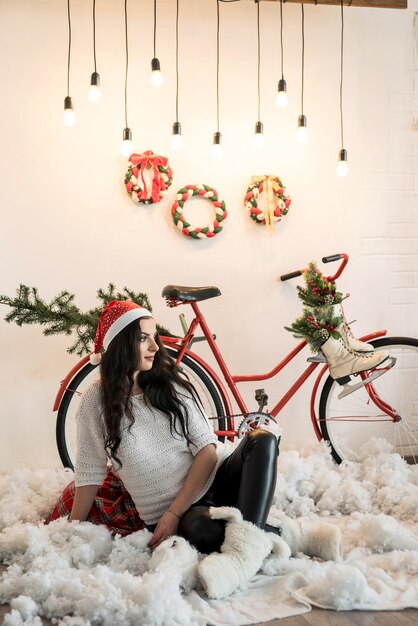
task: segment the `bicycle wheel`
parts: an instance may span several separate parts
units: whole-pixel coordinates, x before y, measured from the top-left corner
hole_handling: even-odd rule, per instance
[[[56,425],[56,440],[59,454],[64,467],[74,469],[76,445],[76,413],[80,397],[83,392],[98,376],[97,366],[86,363],[70,382],[64,394],[58,410]],[[213,425],[214,430],[225,430],[225,409],[220,394],[212,380],[203,368],[188,356],[184,356],[180,368],[186,375],[195,388],[206,414]],[[177,354],[175,350],[167,348],[169,355],[174,359]],[[224,441],[225,437],[219,436],[220,441]]]
[[[77,373],[69,383],[58,409],[56,425],[56,441],[60,457],[64,467],[74,469],[75,454],[76,446],[76,413],[80,397],[83,392],[99,375],[98,366],[87,362]]]
[[[339,463],[343,460],[359,460],[359,449],[373,438],[385,439],[391,446],[392,451],[401,455],[408,464],[418,463],[418,340],[413,338],[399,337],[387,337],[370,342],[375,348],[381,349],[397,359],[394,367],[372,382],[372,386],[382,400],[396,410],[400,419],[396,422],[375,404],[363,387],[341,399],[337,397],[342,388],[329,376],[326,381],[321,394],[319,408],[320,427],[324,440],[329,442],[334,460]]]
[[[219,391],[214,381],[202,366],[195,361],[190,356],[184,355],[179,367],[185,374],[196,390],[205,412],[211,422],[214,430],[226,430],[226,422],[225,418],[226,414],[225,408]],[[166,346],[167,353],[175,360],[177,356],[177,351]],[[219,436],[219,441],[224,441],[225,437]]]

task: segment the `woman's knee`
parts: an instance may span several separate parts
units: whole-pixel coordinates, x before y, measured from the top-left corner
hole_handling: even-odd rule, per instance
[[[269,431],[265,430],[259,427],[258,429],[251,431],[245,436],[249,438],[249,443],[251,446],[255,446],[262,449],[266,453],[272,453],[277,456],[279,451],[278,447],[279,443],[275,435]]]
[[[207,554],[214,552],[219,551],[225,536],[225,522],[222,520],[215,520],[210,517],[209,509],[205,507],[195,507],[186,512],[180,521],[178,530],[179,534],[190,542],[199,552]]]

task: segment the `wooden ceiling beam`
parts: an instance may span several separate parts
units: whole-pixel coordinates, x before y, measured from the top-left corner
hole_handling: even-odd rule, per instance
[[[373,8],[380,8],[403,9],[407,9],[407,0],[344,0],[344,6],[366,7]],[[284,3],[291,2],[289,3],[331,5],[340,5],[342,0],[283,0]],[[263,1],[274,1],[278,2],[280,0],[260,0]]]

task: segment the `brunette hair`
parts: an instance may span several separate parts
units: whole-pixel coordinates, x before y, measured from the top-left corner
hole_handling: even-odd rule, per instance
[[[115,336],[102,356],[100,366],[104,425],[105,433],[105,446],[111,456],[121,467],[122,463],[116,455],[121,442],[121,420],[125,413],[129,421],[128,431],[134,423],[131,394],[134,384],[134,373],[138,368],[139,343],[141,335],[140,320],[134,320]],[[182,400],[176,386],[181,387],[194,398],[199,409],[200,405],[194,386],[180,373],[179,368],[168,354],[158,335],[155,339],[159,349],[155,354],[153,365],[150,370],[139,373],[138,382],[144,393],[144,400],[147,405],[165,413],[170,422],[171,435],[182,435],[191,443],[188,432],[188,412],[186,404]]]

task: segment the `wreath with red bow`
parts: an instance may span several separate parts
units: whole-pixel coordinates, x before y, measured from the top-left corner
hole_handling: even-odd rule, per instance
[[[158,203],[163,197],[172,183],[173,179],[172,169],[168,164],[168,159],[163,156],[159,156],[150,150],[140,154],[132,154],[129,159],[128,169],[124,180],[128,194],[135,203],[146,204]]]

